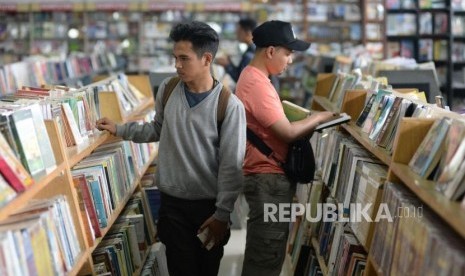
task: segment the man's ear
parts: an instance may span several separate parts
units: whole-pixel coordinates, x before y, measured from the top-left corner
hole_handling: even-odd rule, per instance
[[[213,62],[213,55],[211,53],[207,52],[204,55],[205,61],[205,65],[208,66]]]
[[[268,59],[271,59],[276,50],[277,49],[273,46],[268,46],[265,50],[265,54]]]

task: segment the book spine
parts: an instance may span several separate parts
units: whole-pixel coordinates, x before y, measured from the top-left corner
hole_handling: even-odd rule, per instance
[[[391,123],[393,117],[397,112],[402,101],[402,98],[398,97],[396,97],[386,120],[376,140],[377,145],[380,145],[383,138],[385,134],[386,130]]]
[[[362,112],[356,122],[356,125],[360,127],[362,127],[370,111],[373,104],[375,98],[375,94],[372,94],[369,99]]]
[[[18,193],[25,191],[25,187],[19,178],[11,168],[3,157],[3,156],[0,155],[0,171],[1,173],[5,179],[14,190]]]

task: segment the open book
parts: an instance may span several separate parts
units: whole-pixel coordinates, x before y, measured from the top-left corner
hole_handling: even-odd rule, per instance
[[[345,123],[349,122],[351,120],[351,116],[345,113],[341,113],[336,116],[334,116],[331,120],[326,122],[319,125],[315,128],[315,131],[320,131],[327,128],[332,127]]]
[[[286,116],[291,122],[301,120],[309,116],[311,112],[307,109],[295,104],[288,101],[282,101],[283,108]],[[345,113],[341,113],[336,116],[334,116],[331,120],[319,125],[314,131],[320,131],[326,128],[336,126],[350,121],[352,117]]]

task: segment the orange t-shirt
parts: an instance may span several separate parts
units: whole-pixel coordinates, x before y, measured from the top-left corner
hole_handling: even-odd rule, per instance
[[[236,96],[242,101],[246,111],[247,127],[262,139],[273,151],[274,157],[279,160],[284,161],[288,150],[288,144],[275,137],[269,127],[281,119],[285,116],[281,101],[277,92],[266,75],[255,67],[249,65],[243,70],[236,86]],[[283,170],[274,158],[268,158],[257,149],[254,145],[247,141],[246,153],[243,170],[245,175],[261,173],[277,173],[284,174]]]

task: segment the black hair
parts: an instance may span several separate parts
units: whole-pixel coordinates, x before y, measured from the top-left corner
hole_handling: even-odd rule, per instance
[[[172,29],[170,33],[169,38],[175,42],[184,41],[191,41],[193,48],[199,58],[207,52],[211,53],[214,59],[217,52],[219,44],[219,39],[218,35],[215,30],[205,23],[197,21],[193,21],[188,23],[179,23]]]
[[[254,19],[250,18],[241,18],[238,23],[241,28],[245,31],[249,31],[251,32],[256,28],[257,24],[257,23]]]

